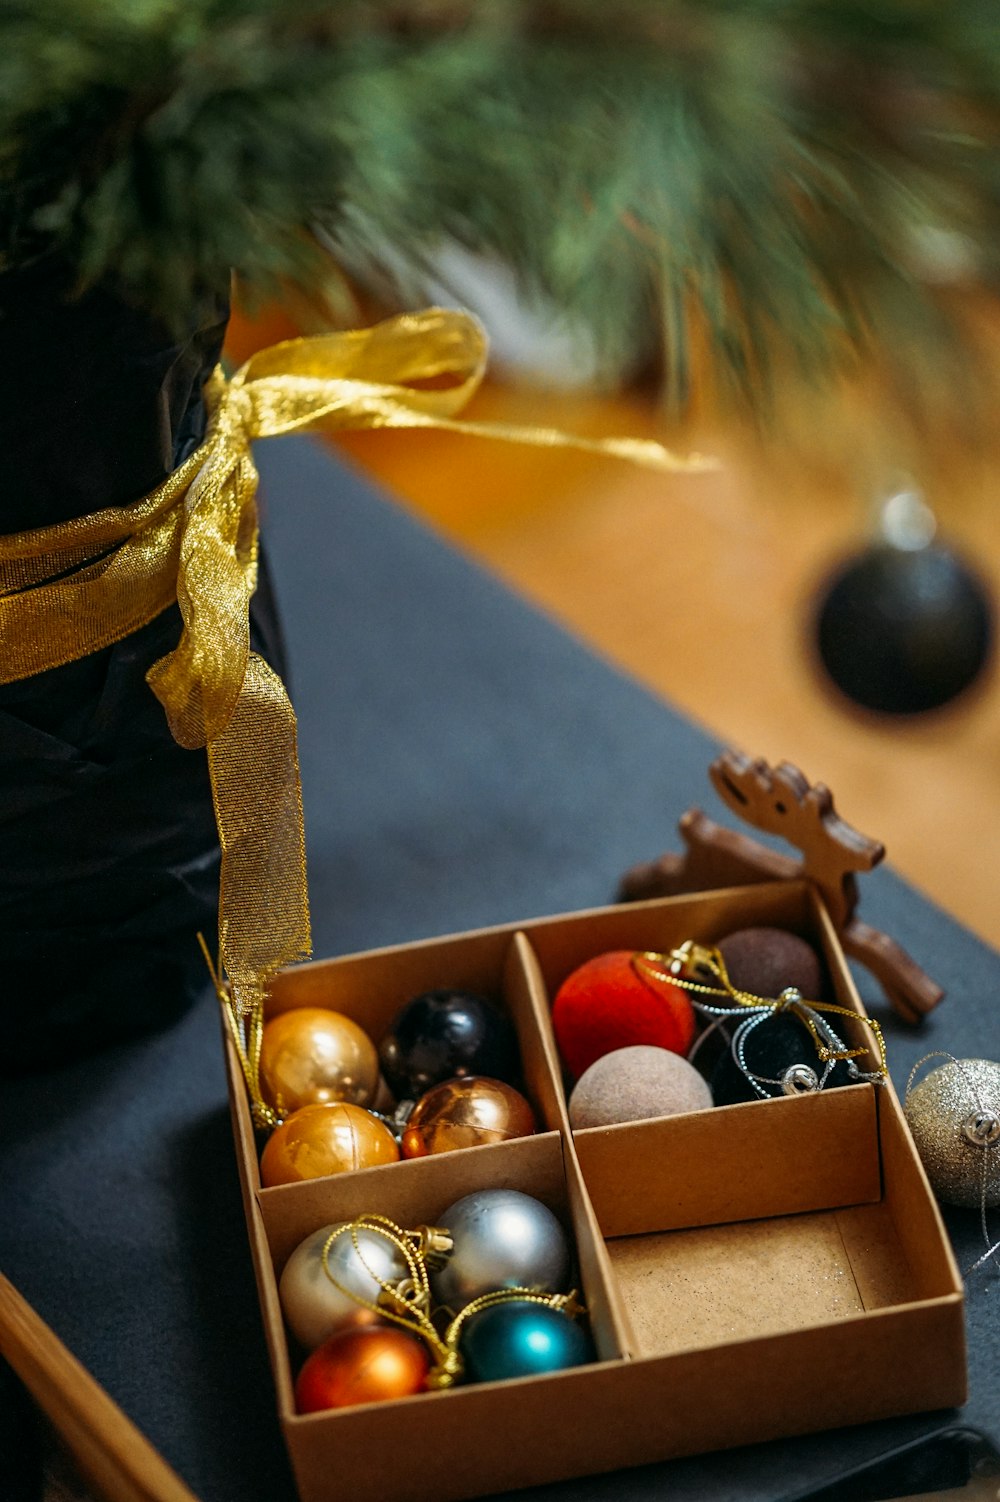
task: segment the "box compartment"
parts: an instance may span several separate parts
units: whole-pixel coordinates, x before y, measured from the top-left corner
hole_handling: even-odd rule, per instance
[[[857,1020],[836,1019],[853,1044],[871,1046],[873,1040],[832,925],[812,886],[797,882],[755,886],[555,917],[300,966],[276,978],[272,1008],[321,1003],[345,1011],[379,1036],[400,1004],[421,990],[452,983],[502,996],[518,1027],[526,1086],[545,1129],[534,1137],[267,1190],[258,1185],[256,1147],[238,1064],[228,1048],[233,1116],[248,1223],[283,1425],[303,1502],[353,1502],[359,1493],[441,1502],[955,1403],[966,1396],[962,1288],[940,1216],[890,1084],[864,1085],[571,1134],[566,1117],[566,1086],[551,1030],[550,999],[566,974],[592,955],[614,948],[667,949],[689,938],[709,943],[738,927],[765,923],[801,933],[821,948],[837,1003],[851,1009]],[[316,1227],[370,1210],[418,1225],[470,1190],[502,1184],[520,1188],[550,1204],[572,1231],[599,1360],[554,1376],[472,1386],[326,1414],[298,1416],[292,1407],[292,1363],[278,1306],[276,1279],[293,1246]]]
[[[512,929],[501,929],[337,959],[308,962],[278,974],[270,990],[265,1014],[269,1017],[302,1006],[326,1007],[344,1013],[362,1026],[378,1047],[404,1004],[423,992],[444,987],[475,992],[500,1004],[512,1019],[519,1043],[522,1078],[518,1083],[533,1106],[539,1130],[561,1130],[565,1122],[557,1063],[539,1022],[537,991],[533,988],[524,959],[524,940]]]
[[[634,1336],[635,1357],[661,1356],[746,1339],[817,1328],[875,1311],[952,1297],[955,1290],[950,1257],[927,1255],[935,1244],[933,1216],[929,1220],[917,1184],[900,1164],[891,1192],[883,1192],[881,1164],[893,1159],[903,1127],[898,1105],[889,1092],[865,1083],[813,1096],[728,1108],[575,1136],[582,1173]],[[767,1120],[767,1135],[740,1127],[749,1112]],[[656,1173],[658,1161],[670,1165],[663,1175]],[[749,1139],[758,1151],[741,1151]]]
[[[245,1200],[282,1424],[303,1502],[337,1502],[373,1492],[373,1465],[377,1465],[376,1495],[404,1499],[464,1497],[485,1489],[512,1488],[572,1474],[581,1445],[568,1442],[581,1404],[607,1371],[620,1368],[631,1332],[622,1315],[607,1253],[581,1183],[575,1158],[565,1156],[565,1137],[555,1132],[262,1191],[244,1175]],[[549,1205],[567,1230],[574,1248],[574,1282],[585,1302],[596,1355],[592,1364],[553,1376],[482,1384],[324,1414],[298,1415],[294,1408],[293,1376],[304,1356],[287,1340],[276,1287],[286,1260],[302,1238],[322,1226],[376,1210],[406,1227],[438,1223],[446,1206],[475,1189],[515,1187]],[[537,1434],[534,1445],[524,1447],[525,1412]],[[602,1449],[598,1442],[588,1469],[600,1469]]]

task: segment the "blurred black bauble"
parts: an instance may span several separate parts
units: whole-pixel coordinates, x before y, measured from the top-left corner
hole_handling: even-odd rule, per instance
[[[973,570],[951,549],[931,540],[934,519],[918,499],[903,493],[889,502],[883,514],[883,538],[841,565],[822,588],[815,609],[815,638],[821,664],[840,692],[866,710],[890,716],[920,715],[951,702],[975,681],[990,659],[994,635],[994,612],[988,592]]]

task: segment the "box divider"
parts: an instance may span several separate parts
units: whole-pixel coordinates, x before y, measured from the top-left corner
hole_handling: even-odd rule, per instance
[[[631,1359],[638,1349],[635,1333],[577,1160],[571,1134],[562,1138],[568,1198],[572,1214],[579,1262],[586,1286],[591,1327],[599,1358],[605,1360],[621,1357]]]
[[[505,1002],[517,1030],[524,1085],[539,1117],[538,1130],[566,1131],[565,1103],[559,1072],[558,1058],[545,1023],[544,989],[533,950],[522,931],[511,936],[504,960],[502,986]]]
[[[880,1199],[881,1190],[874,1086],[864,1084],[801,1096],[746,1103],[576,1132],[574,1147],[601,1229],[606,1237],[636,1235],[821,1210]]]
[[[546,986],[534,947],[524,930],[513,935],[508,954],[505,976],[523,988],[525,999],[531,1010],[531,1019],[535,1034],[540,1073],[543,1068],[547,1102],[552,1118],[549,1125],[567,1135],[570,1131],[561,1062],[552,1026],[550,1004]]]
[[[534,1193],[533,1180],[551,1186],[564,1177],[561,1162],[556,1166],[560,1137],[553,1131],[499,1143],[464,1149],[326,1177],[300,1181],[260,1191],[259,1200],[273,1255],[280,1267],[302,1239],[323,1224],[352,1219],[366,1213],[386,1214],[408,1228],[425,1222],[445,1206],[482,1187],[511,1187]]]

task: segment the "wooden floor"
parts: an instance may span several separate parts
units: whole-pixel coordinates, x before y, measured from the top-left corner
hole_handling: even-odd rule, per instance
[[[601,458],[432,433],[352,434],[338,440],[346,454],[423,518],[606,656],[730,745],[774,761],[786,758],[833,789],[842,817],[884,842],[895,867],[984,938],[1000,946],[1000,689],[995,666],[968,702],[913,724],[869,721],[837,702],[820,680],[809,653],[810,606],[818,583],[838,557],[864,543],[871,524],[870,496],[893,462],[908,457],[914,445],[888,444],[884,414],[858,405],[818,433],[797,417],[769,440],[727,423],[704,420],[684,435],[685,444],[721,458],[716,473],[671,478]],[[973,444],[950,437],[924,448],[921,468],[943,534],[967,552],[1000,600],[1000,422]],[[482,391],[466,414],[484,420],[532,422],[597,436],[618,433],[674,438],[653,406],[639,397],[603,398],[551,395],[495,382]],[[236,358],[285,331],[273,321],[235,324],[229,348]],[[672,828],[651,809],[650,855],[674,843]]]

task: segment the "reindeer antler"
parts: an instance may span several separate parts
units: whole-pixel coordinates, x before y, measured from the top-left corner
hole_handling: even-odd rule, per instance
[[[916,1022],[942,1000],[943,990],[888,936],[854,916],[858,900],[856,874],[871,871],[885,856],[884,846],[853,828],[836,813],[831,792],[823,783],[810,784],[798,768],[786,761],[773,768],[766,762],[729,749],[710,764],[709,778],[725,805],[752,827],[784,839],[802,854],[800,861],[776,852],[741,833],[722,828],[697,809],[688,810],[679,823],[685,849],[682,855],[665,854],[657,861],[631,869],[620,882],[619,900],[628,901],[766,880],[808,878],[818,887],[847,953],[866,964],[879,981],[894,1008],[907,1021]]]
[[[858,898],[855,873],[871,871],[884,857],[885,846],[854,829],[836,813],[831,792],[823,783],[810,784],[800,770],[786,761],[773,768],[763,759],[751,759],[736,751],[726,751],[710,765],[709,778],[721,798],[743,821],[764,832],[779,836],[802,853],[801,871],[820,889],[836,928],[843,929],[854,914]]]

